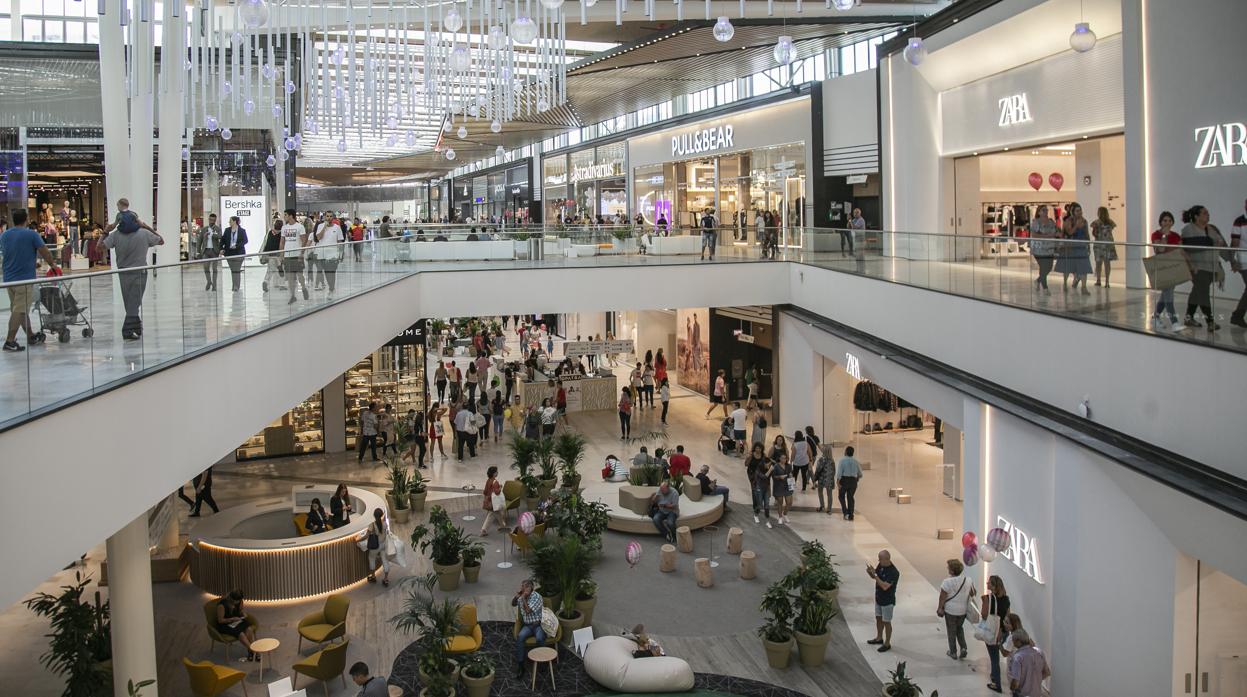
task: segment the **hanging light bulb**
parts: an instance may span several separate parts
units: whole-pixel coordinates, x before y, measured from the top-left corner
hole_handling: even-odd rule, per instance
[[[496,133],[500,133],[502,129],[502,125],[499,120],[495,119],[490,123],[490,128],[491,132]]]
[[[237,17],[241,24],[251,29],[256,29],[266,24],[269,18],[269,8],[266,0],[240,0],[236,6],[236,11]]]
[[[397,143],[397,135],[392,134],[387,137],[386,143],[387,147],[394,147]]]
[[[282,106],[279,104],[274,104],[271,111],[274,118],[280,118],[282,115]]]
[[[505,148],[500,145],[496,147],[495,153],[498,158],[505,158],[506,154]]]
[[[344,92],[343,88],[339,85],[335,85],[333,89],[333,94],[336,99],[340,99],[344,96]]]
[[[903,52],[904,59],[913,66],[918,66],[924,61],[927,54],[922,38],[918,37],[912,37],[908,39],[908,44]]]
[[[448,59],[448,64],[452,71],[463,73],[467,71],[470,67],[470,55],[467,48],[463,46],[456,46],[451,52]]]
[[[205,127],[208,131],[213,132],[217,131],[218,125],[218,119],[214,116],[208,114],[205,118]]]
[[[450,160],[455,160],[456,154],[453,148],[449,148],[444,152],[445,159]]]
[[[396,128],[398,122],[396,117],[391,115],[387,118],[386,123],[387,127],[392,128]]]
[[[227,141],[232,140],[232,131],[229,127],[221,129],[220,134],[222,140]]]
[[[537,100],[536,107],[539,112],[544,112],[550,109],[550,103],[546,98],[542,97]]]
[[[309,133],[313,135],[317,135],[319,130],[317,121],[313,119],[309,119],[307,123],[307,129]]]
[[[466,139],[468,133],[466,127],[460,126],[457,131],[456,134],[459,139]]]
[[[334,55],[334,60],[335,64],[341,64],[345,60],[346,56],[346,49],[340,46],[336,48]]]
[[[416,143],[416,137],[414,133],[408,130],[405,141],[408,147],[414,147]]]
[[[468,105],[467,112],[470,117],[475,117],[479,116],[480,111],[479,107],[475,104]]]
[[[454,6],[447,11],[442,20],[442,26],[443,30],[452,33],[456,33],[463,25],[463,18]]]
[[[270,80],[274,77],[275,73],[274,67],[270,64],[266,64],[261,67],[261,72],[264,78]]]
[[[232,92],[232,83],[228,79],[222,82],[221,91],[222,97],[229,96]]]
[[[290,156],[289,152],[283,150],[279,152],[279,159],[284,162],[288,160]]]
[[[295,150],[301,150],[302,144],[302,133],[295,133],[294,138]]]
[[[517,42],[523,44],[531,44],[536,38],[538,32],[538,28],[531,18],[525,15],[521,15],[511,24],[511,34],[513,39]]]
[[[336,148],[339,153],[345,153],[347,148],[347,143],[344,137],[338,141]]]
[[[791,36],[784,35],[780,36],[773,50],[773,56],[777,63],[781,65],[788,65],[795,59],[795,48]]]
[[[564,4],[564,0],[540,0],[541,4],[546,8],[550,10],[557,10]]]
[[[443,132],[448,133],[452,131],[452,125],[451,121],[447,120],[443,126]]]
[[[292,94],[296,91],[296,86],[294,82],[287,80],[284,86],[285,92],[288,94]]]
[[[277,161],[275,156],[270,154],[266,159],[266,164],[270,167],[274,167]]]
[[[490,49],[499,50],[505,48],[507,40],[506,34],[503,28],[498,25],[493,25],[488,29],[487,42]]]
[[[1090,51],[1096,44],[1097,40],[1097,36],[1090,28],[1088,22],[1080,22],[1075,24],[1075,27],[1069,38],[1069,43],[1072,49],[1080,53],[1084,53]]]
[[[255,108],[255,103],[252,99],[248,98],[244,102],[242,107],[245,114],[249,115],[253,113]]]
[[[234,44],[241,44],[244,38],[241,32],[236,31],[230,36]]]
[[[832,4],[838,11],[846,11],[854,8],[857,4],[857,0],[832,0]]]
[[[714,26],[712,32],[715,39],[720,42],[728,42],[733,38],[735,30],[728,17],[724,16],[719,16]]]
[[[286,151],[292,151],[296,149],[297,143],[295,137],[286,137],[283,142],[283,146]]]

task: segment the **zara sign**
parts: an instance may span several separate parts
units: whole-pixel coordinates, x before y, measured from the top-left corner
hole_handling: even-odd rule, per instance
[[[1010,540],[1010,544],[1007,550],[1000,555],[1009,560],[1037,583],[1043,585],[1043,578],[1040,567],[1037,543],[1036,539],[1002,516],[998,516],[997,525],[1008,533]]]
[[[1240,122],[1200,127],[1195,130],[1195,139],[1199,149],[1195,163],[1195,169],[1241,166],[1247,165],[1247,125]]]
[[[1027,94],[1025,92],[998,99],[999,115],[999,127],[1005,127],[1033,121],[1029,110]]]

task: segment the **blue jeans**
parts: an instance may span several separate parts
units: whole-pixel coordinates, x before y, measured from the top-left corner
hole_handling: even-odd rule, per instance
[[[676,512],[659,510],[652,517],[652,521],[660,533],[669,538],[674,536],[678,515]]]
[[[725,508],[729,501],[729,488],[721,485],[716,485],[710,495],[722,495],[724,498],[724,502]]]
[[[522,664],[527,654],[526,647],[526,640],[534,636],[537,646],[545,646],[546,635],[540,623],[522,624],[516,642],[516,662]]]
[[[990,679],[991,683],[1000,686],[1000,649],[999,645],[987,644],[987,650],[989,655],[990,669]]]
[[[1153,314],[1158,317],[1164,312],[1167,312],[1171,321],[1177,322],[1178,317],[1174,305],[1174,288],[1170,287],[1162,290]]]
[[[765,516],[769,519],[769,492],[764,488],[755,487],[752,488],[753,510],[756,516],[759,512],[764,512]]]

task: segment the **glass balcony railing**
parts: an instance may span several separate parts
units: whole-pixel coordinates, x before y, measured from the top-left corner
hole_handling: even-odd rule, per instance
[[[19,328],[15,340],[25,350],[0,354],[0,426],[13,423],[239,337],[254,333],[422,270],[453,268],[514,268],[684,264],[700,263],[700,230],[643,231],[631,228],[532,228],[490,232],[468,226],[423,226],[423,233],[347,244],[119,270],[76,272],[24,282],[2,284],[8,292],[0,294],[0,316],[5,327],[18,327],[26,314],[34,339]],[[1183,246],[1176,248],[1054,240],[801,228],[763,230],[718,229],[715,263],[760,262],[771,259],[799,262],[843,272],[1247,352],[1247,334],[1228,323],[1243,287],[1233,250]],[[1146,262],[1158,274],[1151,288],[1126,288],[1126,262],[1153,256],[1161,248],[1164,263]],[[1152,321],[1159,301],[1172,295],[1175,323],[1165,307],[1160,323]],[[1111,271],[1095,286],[1097,259]],[[1217,331],[1211,331],[1202,309],[1201,294]],[[1194,320],[1186,318],[1191,299],[1197,300]],[[1155,284],[1175,286],[1166,294],[1156,289]],[[1047,268],[1047,288],[1037,281]]]

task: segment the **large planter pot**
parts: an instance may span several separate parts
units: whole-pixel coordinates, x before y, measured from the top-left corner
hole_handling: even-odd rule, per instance
[[[461,679],[466,689],[467,697],[488,697],[490,690],[495,678],[495,670],[491,670],[485,677],[479,678],[473,678],[467,675],[461,675]]]
[[[785,642],[773,642],[764,638],[762,639],[766,653],[768,665],[773,668],[778,669],[786,669],[790,664],[793,642],[792,638]]]
[[[460,678],[460,670],[458,662],[452,659],[449,659],[453,667],[450,679],[452,686],[458,683]],[[427,684],[428,680],[428,676],[423,669],[418,667],[418,675],[422,684]],[[423,689],[421,694],[424,693]]]
[[[409,502],[410,510],[417,512],[423,512],[425,509],[425,504],[428,492],[427,490],[422,492],[409,494]]]
[[[554,610],[556,609],[560,599],[561,594],[557,593],[551,595],[547,595],[540,593],[544,607]]]
[[[562,484],[562,488],[579,491],[582,479],[579,475],[575,477],[570,479],[565,477]]]
[[[572,643],[572,632],[583,627],[585,623],[585,619],[583,614],[578,610],[574,610],[574,616],[570,619],[564,618],[561,613],[557,615],[558,621],[562,630],[562,634],[564,643],[570,646]]]
[[[407,500],[402,501],[403,507],[399,507],[399,501],[391,492],[387,492],[385,495],[391,516],[393,521],[399,523],[405,523],[409,521],[410,511]]]
[[[838,598],[839,588],[828,590],[819,591],[820,593],[827,601],[831,603],[835,603]]]
[[[531,512],[536,513],[538,509],[539,504],[541,500],[540,496],[536,497],[525,497],[525,501],[526,509]]]
[[[597,600],[595,596],[583,599],[578,597],[575,602],[574,606],[576,610],[580,611],[584,618],[582,626],[590,626],[592,623],[592,619]]]
[[[432,565],[438,576],[438,584],[440,589],[447,592],[457,590],[459,586],[460,576],[463,567],[462,560],[452,565],[445,566],[434,563]]]
[[[557,477],[550,479],[542,479],[538,481],[540,482],[539,489],[539,498],[542,499],[546,498],[557,485],[558,483]]]
[[[826,631],[818,635],[809,635],[798,631],[794,631],[796,641],[802,666],[807,667],[813,667],[821,665],[825,660],[826,650],[831,638],[830,631]]]
[[[478,583],[479,577],[482,568],[480,564],[470,566],[466,565],[463,566],[463,574],[465,582],[470,583]]]

